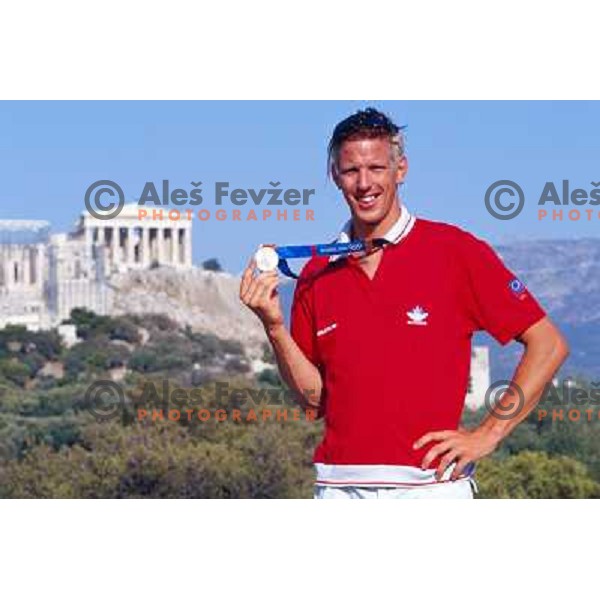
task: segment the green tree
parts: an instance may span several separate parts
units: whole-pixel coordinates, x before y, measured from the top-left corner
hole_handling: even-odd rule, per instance
[[[131,353],[125,346],[108,342],[104,339],[94,338],[73,346],[66,354],[64,361],[65,373],[69,381],[73,380],[84,374],[97,374],[102,373],[109,369],[125,365],[128,361]]]
[[[0,496],[11,498],[287,498],[310,497],[312,485],[311,451],[307,443],[310,433],[306,423],[256,423],[245,427],[223,422],[210,441],[175,423],[141,423],[125,428],[115,423],[90,426],[84,430],[81,443],[61,447],[58,451],[46,444],[34,446],[20,461],[0,461]]]
[[[223,270],[221,264],[217,258],[211,258],[202,262],[202,269],[215,272],[222,272]]]
[[[0,375],[5,379],[23,388],[32,375],[31,367],[15,358],[9,358],[0,361]]]
[[[600,497],[600,485],[591,478],[585,465],[569,457],[561,456],[551,457],[542,452],[525,451],[500,461],[489,457],[478,464],[477,479],[480,491],[479,498],[524,498],[543,499],[554,498],[559,499],[596,498]]]

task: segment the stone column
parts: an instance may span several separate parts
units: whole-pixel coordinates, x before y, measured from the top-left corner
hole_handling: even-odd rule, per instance
[[[86,257],[92,257],[93,236],[93,232],[92,228],[88,225],[87,221],[84,221],[84,231],[85,237],[86,253]]]
[[[177,226],[169,226],[170,236],[170,263],[175,266],[178,262],[177,255],[177,249],[178,231]]]
[[[99,249],[98,256],[103,262],[103,269],[106,274],[108,263],[106,245],[106,229],[104,225],[100,225],[97,230],[98,232],[97,246]]]
[[[175,257],[175,264],[178,266],[183,265],[182,254],[181,239],[182,241],[182,233],[183,229],[178,225],[174,230],[174,235]]]
[[[43,290],[44,286],[45,257],[45,250],[44,245],[38,243],[37,247],[36,258],[36,282],[38,289]]]
[[[147,267],[150,263],[150,254],[149,235],[150,231],[148,227],[144,224],[142,224],[141,237],[141,264]]]
[[[21,282],[22,278],[22,252],[21,248],[17,247],[15,252],[13,254],[13,278],[15,286],[19,286]],[[14,271],[16,267],[16,272]],[[18,251],[21,250],[21,252]]]
[[[4,276],[5,286],[8,292],[11,286],[13,280],[12,261],[10,246],[5,246],[2,248],[3,254],[3,260]]]
[[[165,247],[164,228],[161,226],[157,226],[157,236],[156,240],[157,246],[157,259],[160,265],[164,263],[165,251]]]
[[[188,227],[184,229],[184,236],[183,240],[184,250],[184,263],[186,267],[192,267],[192,229]]]
[[[23,250],[22,267],[22,284],[28,286],[32,284],[31,269],[31,246],[25,246]]]
[[[183,266],[185,261],[184,260],[183,244],[184,236],[184,230],[181,226],[176,229],[176,236],[175,240],[176,248],[176,258],[178,266]]]
[[[13,252],[12,269],[12,277],[15,287],[19,286],[22,277],[21,268],[22,263]]]
[[[15,254],[15,263],[17,263],[18,267],[16,282],[17,286],[22,286],[24,282],[24,269],[25,255],[25,251],[23,247],[17,247],[17,251]]]
[[[4,275],[5,285],[8,291],[12,286],[13,280],[12,259],[12,255],[11,251],[10,246],[5,246],[3,249],[4,254],[3,259],[4,271]]]
[[[2,245],[0,245],[0,291],[4,291],[2,290],[6,285],[5,263],[4,258],[4,249]]]
[[[111,269],[117,265],[121,259],[120,254],[120,227],[117,225],[113,225],[112,230],[111,253]]]
[[[135,241],[134,237],[135,233],[135,229],[132,227],[127,227],[126,232],[126,246],[127,252],[126,257],[126,261],[129,266],[135,265]]]

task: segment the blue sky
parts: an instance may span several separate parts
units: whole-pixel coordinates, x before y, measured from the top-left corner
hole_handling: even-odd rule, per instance
[[[84,208],[83,197],[88,185],[101,178],[115,181],[124,189],[127,200],[139,197],[146,181],[170,180],[172,187],[191,188],[190,181],[203,181],[203,207],[214,213],[214,182],[227,180],[233,188],[269,188],[269,181],[280,181],[284,188],[316,188],[310,207],[315,213],[315,222],[241,221],[194,220],[194,263],[216,255],[227,270],[238,273],[258,244],[270,242],[281,244],[329,242],[348,216],[344,202],[326,175],[326,145],[335,123],[357,109],[371,104],[386,111],[399,123],[408,125],[407,135],[410,170],[404,193],[408,208],[422,217],[455,223],[496,244],[517,239],[598,237],[600,207],[584,206],[579,210],[594,208],[594,221],[537,221],[537,201],[546,181],[570,180],[572,188],[592,189],[591,182],[600,180],[600,103],[592,102],[195,102],[0,102],[0,218],[35,218],[51,220],[53,231],[67,231]],[[483,204],[486,188],[498,179],[509,179],[521,184],[527,199],[524,211],[514,220],[500,221],[491,217]]]

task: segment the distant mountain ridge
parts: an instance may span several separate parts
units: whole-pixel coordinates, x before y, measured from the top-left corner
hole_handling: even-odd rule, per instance
[[[562,376],[579,374],[593,380],[600,380],[600,239],[586,238],[578,240],[551,240],[523,241],[495,247],[507,266],[519,276],[537,298],[548,313],[550,317],[563,332],[571,345],[571,355],[560,372]],[[520,347],[513,343],[507,348],[500,348],[494,341],[491,345],[492,377],[498,379],[512,374],[514,366],[514,357]]]

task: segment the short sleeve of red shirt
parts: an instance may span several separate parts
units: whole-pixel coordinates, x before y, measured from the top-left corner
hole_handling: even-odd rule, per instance
[[[505,345],[547,315],[538,302],[517,277],[505,265],[489,244],[466,232],[462,232],[461,252],[462,262],[467,278],[465,288],[467,308],[475,330],[484,330],[491,334],[501,345]]]
[[[314,317],[312,308],[311,291],[307,276],[306,275],[308,265],[303,270],[296,284],[291,311],[291,335],[305,355],[317,367],[319,362],[315,337]]]

